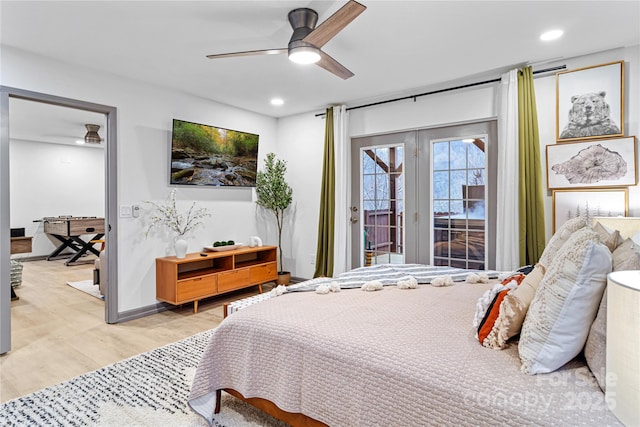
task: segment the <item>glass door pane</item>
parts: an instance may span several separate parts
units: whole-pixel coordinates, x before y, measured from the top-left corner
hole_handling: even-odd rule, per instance
[[[432,158],[432,183],[433,265],[475,269],[484,269],[486,262],[485,215],[486,193],[485,189],[487,156],[485,150],[487,136],[478,136],[473,138],[438,140],[431,142]]]
[[[404,232],[403,222],[404,210],[404,176],[403,172],[404,158],[404,147],[402,143],[397,145],[364,147],[360,149],[361,169],[362,226],[361,231],[364,242],[364,265],[368,265],[392,263],[404,263],[405,259],[403,250]]]

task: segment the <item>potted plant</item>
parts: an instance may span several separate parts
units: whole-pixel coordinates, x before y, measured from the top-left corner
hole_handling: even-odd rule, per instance
[[[278,284],[289,284],[290,272],[284,271],[283,267],[282,242],[282,231],[284,223],[284,215],[285,211],[290,205],[292,201],[292,189],[286,181],[285,176],[287,168],[285,161],[276,158],[275,153],[268,153],[265,160],[265,167],[263,171],[258,171],[256,179],[256,191],[257,199],[256,203],[263,208],[272,212],[276,219],[278,231],[278,243],[279,257]]]

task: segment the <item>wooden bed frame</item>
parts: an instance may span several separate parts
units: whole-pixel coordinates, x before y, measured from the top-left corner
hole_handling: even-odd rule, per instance
[[[285,411],[281,409],[271,401],[261,398],[246,398],[240,393],[232,389],[216,390],[216,405],[214,413],[220,413],[221,393],[224,391],[233,396],[259,409],[275,418],[295,427],[328,427],[328,425],[300,413],[293,413]]]
[[[214,412],[216,414],[220,412],[221,406],[221,396],[223,391],[253,406],[269,415],[294,427],[329,427],[328,425],[305,415],[300,413],[294,413],[285,411],[281,409],[274,403],[266,399],[257,397],[253,398],[246,398],[239,392],[233,389],[226,388],[216,390],[216,406]],[[228,317],[228,309],[229,303],[223,304],[223,318]]]

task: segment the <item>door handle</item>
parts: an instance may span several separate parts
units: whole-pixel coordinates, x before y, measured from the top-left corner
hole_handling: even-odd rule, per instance
[[[358,218],[354,216],[352,216],[351,218],[350,216],[350,221],[352,224],[358,222]]]

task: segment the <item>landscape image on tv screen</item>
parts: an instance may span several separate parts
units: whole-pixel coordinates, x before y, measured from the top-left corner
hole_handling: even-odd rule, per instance
[[[174,119],[172,132],[170,184],[189,185],[224,186],[253,187],[256,182],[258,147],[259,135],[200,124]]]

